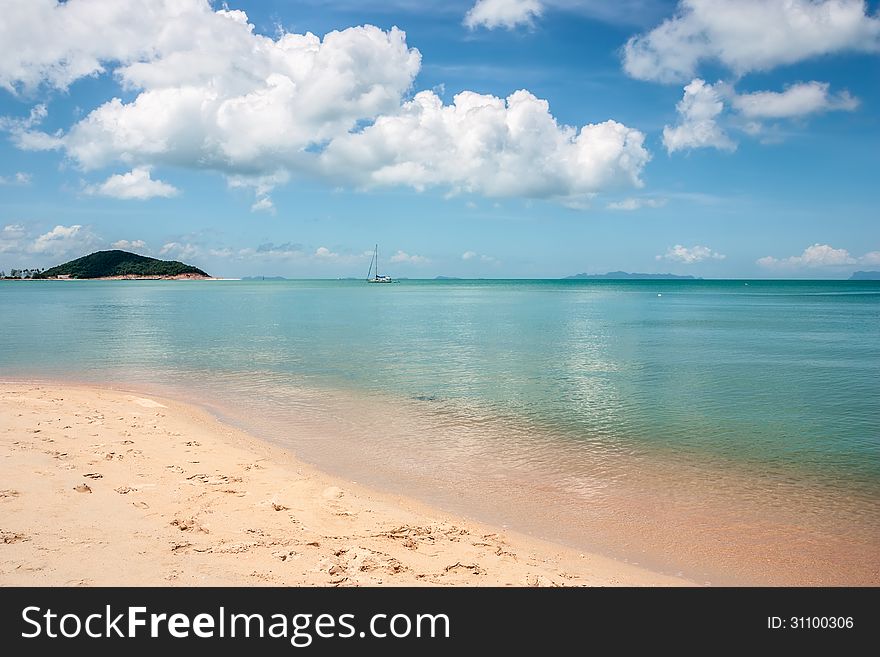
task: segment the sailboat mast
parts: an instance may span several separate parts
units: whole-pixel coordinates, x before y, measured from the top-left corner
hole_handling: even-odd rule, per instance
[[[378,246],[376,243],[375,247],[375,251],[374,255],[376,264],[376,270],[375,272],[377,280],[379,278],[378,265]]]

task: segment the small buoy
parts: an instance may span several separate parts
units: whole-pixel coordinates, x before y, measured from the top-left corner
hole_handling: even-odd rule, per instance
[[[657,297],[662,297],[662,295],[663,294],[659,293],[658,292]]]

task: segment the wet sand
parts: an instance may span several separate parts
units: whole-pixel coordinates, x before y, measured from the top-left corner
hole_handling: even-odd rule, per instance
[[[587,553],[453,515],[402,496],[380,492],[318,470],[296,459],[293,454],[220,422],[201,409],[167,399],[114,390],[68,384],[0,383],[0,585],[294,585],[317,586],[395,585],[455,585],[480,586],[687,585],[691,582],[595,554]]]

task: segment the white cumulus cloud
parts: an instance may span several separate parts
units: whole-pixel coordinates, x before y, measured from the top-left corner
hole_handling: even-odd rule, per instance
[[[867,14],[867,4],[862,0],[694,0],[680,0],[675,15],[647,33],[631,37],[625,46],[623,61],[625,71],[634,78],[667,82],[682,82],[694,77],[701,62],[719,63],[737,75],[766,70],[814,57],[847,51],[880,52],[880,18]]]
[[[67,154],[88,170],[118,161],[134,164],[167,163],[246,174],[264,174],[280,168],[304,169],[312,159],[305,151],[355,127],[357,123],[395,110],[420,67],[419,51],[407,48],[404,32],[394,28],[387,32],[368,25],[327,34],[323,40],[313,34],[282,34],[277,40],[256,34],[238,12],[220,12],[203,15],[188,28],[203,37],[181,43],[149,60],[134,63],[115,71],[125,86],[142,90],[130,103],[115,98],[89,113],[62,137]]]
[[[399,249],[395,254],[391,256],[390,261],[394,263],[424,264],[430,262],[427,257],[419,255],[411,255]]]
[[[89,185],[85,187],[85,193],[92,195],[97,195],[126,200],[130,199],[143,200],[158,197],[168,198],[179,194],[179,190],[173,186],[160,180],[151,179],[150,167],[142,166],[133,169],[129,172],[124,174],[114,174],[101,184],[95,185]]]
[[[480,254],[472,250],[468,250],[461,255],[462,260],[474,262],[481,262],[485,264],[491,264],[495,265],[500,264],[497,258],[493,256],[485,254]]]
[[[663,141],[669,153],[698,148],[714,148],[731,152],[737,145],[727,132],[732,129],[753,137],[763,134],[765,121],[794,119],[829,111],[852,111],[858,107],[860,101],[845,90],[832,94],[829,83],[814,81],[790,85],[782,91],[765,90],[739,94],[732,85],[721,81],[711,84],[695,77],[684,89],[683,99],[677,105],[679,120],[675,126],[664,126]]]
[[[542,14],[543,10],[542,2],[538,0],[478,0],[466,15],[463,23],[472,30],[480,26],[490,29],[501,27],[512,29],[518,25],[531,25],[534,19]]]
[[[432,92],[420,92],[395,115],[379,117],[374,124],[357,133],[349,134],[332,141],[321,157],[324,168],[343,173],[360,186],[405,185],[419,190],[438,185],[448,187],[454,192],[476,192],[492,197],[568,198],[589,195],[604,189],[625,186],[641,186],[640,172],[651,157],[644,147],[644,134],[614,121],[587,125],[579,129],[558,124],[550,113],[547,102],[521,89],[505,99],[471,92],[460,92],[448,106]]]
[[[722,260],[727,257],[723,254],[719,253],[706,246],[696,245],[692,247],[687,247],[677,244],[667,249],[666,254],[654,256],[658,260],[666,260],[678,262],[686,264],[692,264],[706,260]]]
[[[134,251],[143,252],[149,250],[145,241],[141,240],[129,240],[124,239],[116,241],[111,244],[111,248],[129,251]]]
[[[26,231],[24,226],[20,224],[7,224],[0,231],[0,253],[5,253],[18,251],[22,250],[22,240],[26,235]]]
[[[570,200],[612,187],[641,185],[640,174],[649,158],[642,133],[612,120],[576,128],[557,124],[546,102],[521,89],[505,99],[464,91],[448,106],[433,92],[421,92],[408,101],[422,60],[419,51],[407,45],[404,31],[364,25],[331,32],[323,36],[282,32],[270,37],[257,33],[242,10],[213,9],[206,0],[13,0],[0,28],[0,85],[19,93],[45,85],[64,89],[81,77],[111,73],[127,93],[103,103],[67,129],[49,133],[39,129],[47,110],[39,105],[27,119],[5,120],[2,125],[20,149],[61,150],[76,165],[86,171],[121,163],[135,173],[159,165],[218,171],[227,176],[231,186],[251,187],[255,195],[252,210],[273,210],[269,191],[294,175],[322,178],[332,185],[438,187],[489,195]]]
[[[81,225],[62,226],[57,224],[53,229],[36,237],[28,247],[28,251],[37,254],[44,254],[52,256],[58,256],[73,253],[81,255],[99,242],[95,235]]]
[[[159,255],[177,259],[180,260],[193,258],[201,255],[202,249],[197,245],[188,242],[184,243],[174,241],[166,243],[160,248]]]
[[[737,147],[717,121],[724,110],[724,102],[722,94],[719,89],[698,78],[685,85],[683,99],[676,105],[680,123],[674,126],[665,126],[663,130],[663,142],[668,152],[705,147],[713,147],[717,149],[731,151]]]
[[[770,269],[791,269],[837,267],[853,265],[875,265],[880,264],[880,251],[869,252],[860,257],[853,256],[847,249],[835,248],[827,244],[815,243],[804,250],[802,254],[783,258],[778,258],[771,256],[762,257],[756,261],[758,265]]]
[[[7,239],[16,239],[22,237],[26,234],[24,226],[21,224],[6,224],[0,232],[0,238]]]
[[[744,116],[750,118],[789,118],[836,110],[852,111],[858,107],[859,101],[846,91],[835,94],[829,94],[829,84],[824,82],[811,81],[792,85],[781,92],[763,91],[738,95],[733,98],[732,105]]]

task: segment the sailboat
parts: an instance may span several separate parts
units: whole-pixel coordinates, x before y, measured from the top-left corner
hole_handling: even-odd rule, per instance
[[[369,283],[394,283],[393,279],[387,275],[380,275],[378,272],[378,244],[375,248],[373,257],[372,257],[366,281]]]

